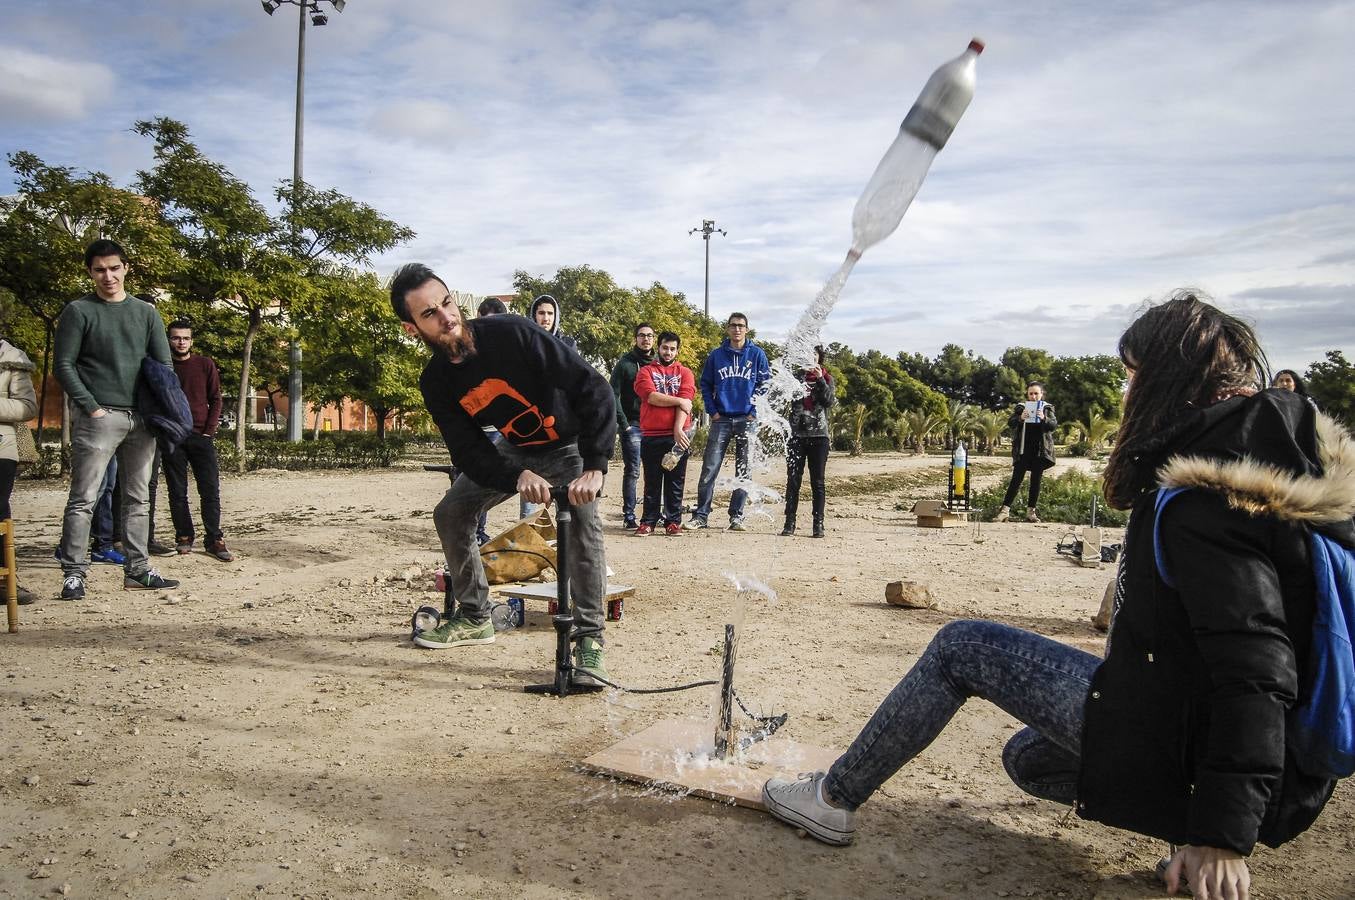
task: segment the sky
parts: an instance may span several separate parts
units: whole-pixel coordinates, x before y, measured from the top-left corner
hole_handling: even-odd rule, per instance
[[[996,359],[1007,346],[1037,346],[1062,355],[1113,353],[1117,337],[1144,303],[1187,285],[1255,324],[1275,366],[1303,369],[1330,349],[1355,349],[1355,2],[995,2],[932,0],[626,0],[352,0],[322,28],[306,28],[305,180],[344,192],[418,232],[415,240],[374,261],[383,276],[406,260],[430,263],[456,291],[508,294],[515,270],[550,276],[561,266],[592,265],[632,288],[660,282],[700,308],[704,291],[703,218],[728,231],[710,241],[710,313],[746,312],[762,340],[781,340],[845,257],[854,203],[931,71],[982,37],[976,95],[896,233],[864,254],[823,333],[858,350],[934,354],[949,341]],[[295,5],[266,16],[257,0],[140,0],[124,4],[71,0],[53,4],[0,0],[0,151],[30,150],[50,164],[104,172],[124,186],[151,163],[150,142],[130,131],[134,120],[165,115],[186,122],[200,148],[251,184],[264,202],[292,167],[298,17]],[[0,168],[0,194],[14,193],[13,172]]]

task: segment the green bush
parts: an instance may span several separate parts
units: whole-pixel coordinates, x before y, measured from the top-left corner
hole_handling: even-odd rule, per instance
[[[1046,478],[1042,483],[1038,512],[1044,521],[1083,525],[1090,525],[1092,497],[1097,497],[1097,525],[1119,527],[1127,524],[1128,512],[1107,507],[1102,496],[1102,479],[1071,468],[1055,478]],[[1001,505],[1006,486],[1005,480],[979,492],[973,501],[984,520],[991,520]],[[1026,487],[1024,483],[1012,508],[1012,518],[1022,518],[1026,513]]]
[[[388,431],[383,441],[371,432],[323,432],[314,440],[308,435],[299,443],[287,441],[283,433],[251,431],[247,440],[245,468],[251,470],[266,468],[296,470],[385,468],[404,456],[412,438],[401,433]],[[222,428],[215,441],[221,469],[225,471],[239,471],[234,432]]]

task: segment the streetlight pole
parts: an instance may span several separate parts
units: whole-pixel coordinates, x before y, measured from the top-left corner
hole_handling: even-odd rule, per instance
[[[293,171],[293,211],[297,208],[303,181],[304,111],[305,38],[308,15],[314,26],[322,26],[328,23],[328,16],[321,11],[320,2],[329,2],[338,13],[343,11],[347,0],[261,0],[262,9],[270,16],[285,3],[297,6],[299,11]],[[304,421],[304,406],[302,384],[302,352],[298,341],[293,337],[289,347],[289,364],[287,440],[294,442],[302,441]]]
[[[710,314],[709,298],[710,276],[710,241],[712,234],[717,233],[727,237],[727,232],[722,229],[716,228],[714,220],[704,219],[701,228],[694,228],[689,231],[689,235],[698,233],[702,234],[705,245],[705,274],[704,313],[708,318]]]

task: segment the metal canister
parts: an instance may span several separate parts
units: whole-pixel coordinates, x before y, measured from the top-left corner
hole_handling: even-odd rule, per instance
[[[434,582],[436,591],[446,593],[446,574],[444,569],[440,567],[434,571]]]
[[[555,599],[549,599],[547,608],[548,614],[555,615],[558,611],[558,601]]]
[[[522,597],[510,597],[507,602],[512,612],[512,616],[514,627],[522,627],[525,623],[525,603]]]
[[[620,598],[608,601],[607,606],[606,619],[609,621],[616,621],[622,619],[624,608],[624,599]]]

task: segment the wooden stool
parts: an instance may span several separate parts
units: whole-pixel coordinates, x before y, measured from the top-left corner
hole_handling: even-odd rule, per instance
[[[16,633],[18,628],[17,575],[16,557],[14,545],[12,518],[0,521],[0,536],[3,540],[3,567],[0,567],[0,574],[6,578],[6,608],[9,633]]]

